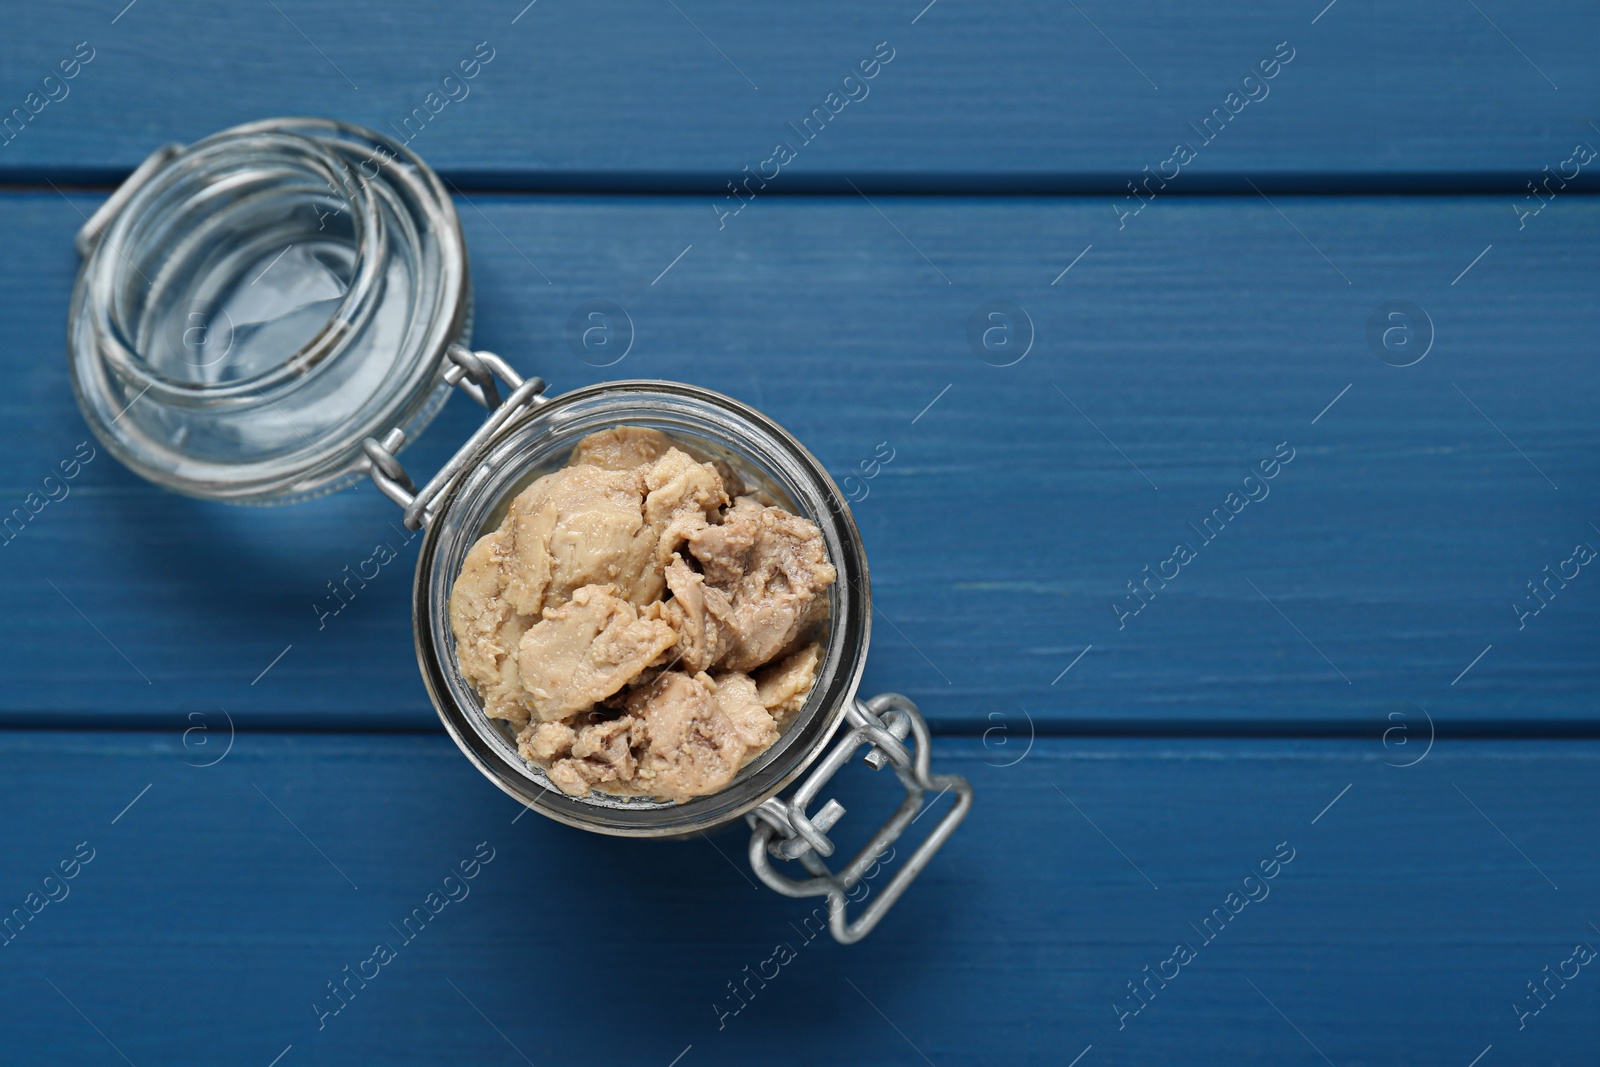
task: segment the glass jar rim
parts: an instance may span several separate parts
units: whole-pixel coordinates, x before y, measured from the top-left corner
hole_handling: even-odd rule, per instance
[[[616,836],[663,837],[701,831],[737,819],[786,787],[819,757],[843,721],[864,670],[871,624],[870,582],[863,543],[847,504],[823,466],[800,442],[763,413],[714,391],[683,383],[649,380],[599,383],[553,397],[484,442],[440,496],[419,551],[413,598],[413,626],[419,665],[432,702],[455,743],[486,777],[517,800],[569,825]],[[484,531],[482,521],[524,485],[538,460],[568,448],[588,432],[621,425],[663,426],[675,423],[684,431],[692,426],[778,479],[803,516],[818,524],[839,577],[830,589],[833,610],[824,655],[804,708],[769,749],[741,770],[732,783],[717,793],[676,803],[592,793],[585,797],[569,797],[520,756],[504,731],[485,715],[473,691],[459,678],[446,604],[464,554]]]
[[[348,205],[355,233],[355,278],[336,309],[315,335],[278,365],[226,383],[183,381],[154,368],[125,332],[119,313],[126,269],[139,270],[126,251],[140,243],[130,239],[140,226],[171,222],[174,214],[191,211],[203,223],[203,205],[191,199],[157,211],[157,202],[188,176],[172,165],[159,171],[137,190],[101,236],[100,245],[119,251],[117,256],[97,256],[86,270],[90,292],[104,294],[110,298],[90,302],[85,310],[96,317],[101,337],[100,354],[115,373],[155,398],[181,404],[259,398],[296,385],[306,375],[315,372],[370,312],[383,265],[387,240],[370,183],[357,182],[321,140],[258,123],[259,128],[239,127],[214,134],[183,150],[180,165],[197,170],[209,163],[224,165],[236,161],[242,153],[269,154],[281,166],[302,162]]]
[[[471,283],[458,216],[440,178],[409,149],[371,130],[323,118],[277,118],[236,126],[192,144],[161,149],[86,224],[77,243],[85,258],[73,296],[67,336],[74,389],[90,429],[123,463],[148,479],[185,494],[244,503],[285,502],[344,486],[368,467],[361,441],[400,426],[411,439],[435,415],[450,390],[442,380],[450,345],[467,341],[470,333]],[[159,315],[201,293],[225,293],[231,276],[206,257],[208,234],[250,245],[256,222],[277,208],[317,212],[317,231],[327,215],[344,215],[337,233],[312,235],[341,250],[338,301],[305,321],[311,336],[272,347],[270,366],[243,367],[238,377],[188,380],[160,368],[133,335],[145,315],[152,331],[162,325]],[[222,456],[196,442],[254,441],[250,419],[280,418],[277,443]],[[184,252],[170,271],[161,254],[170,247]],[[173,338],[155,339],[170,360]],[[384,370],[369,363],[382,351]],[[323,405],[303,415],[297,405]]]

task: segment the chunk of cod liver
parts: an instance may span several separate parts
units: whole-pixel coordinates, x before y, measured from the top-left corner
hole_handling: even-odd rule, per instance
[[[635,720],[625,715],[619,718],[589,724],[576,729],[562,722],[530,723],[518,736],[519,752],[524,758],[549,762],[550,780],[569,795],[582,796],[594,787],[611,786],[615,792],[626,792],[636,773],[637,762],[629,746],[629,735]]]
[[[679,801],[722,790],[748,758],[767,749],[778,737],[778,726],[760,700],[755,681],[743,673],[728,672],[712,677],[703,673],[691,677],[680,672],[665,672],[650,684],[630,692],[626,704],[628,711],[617,718],[575,727],[565,722],[530,722],[517,737],[521,756],[548,763],[550,780],[569,795],[581,796],[596,786],[620,793],[641,793]]]
[[[575,591],[568,603],[544,610],[542,620],[527,629],[520,640],[518,652],[519,674],[530,714],[541,721],[551,721],[570,717],[619,691],[679,639],[672,627],[657,619],[640,617],[634,606],[619,596],[615,586],[588,585]]]
[[[722,592],[731,603],[731,640],[718,665],[730,670],[747,671],[763,665],[796,641],[822,606],[821,595],[838,578],[835,568],[828,562],[821,533],[813,522],[743,496],[726,513],[721,524],[694,529],[687,537],[689,551],[701,564],[707,585]]]
[[[480,692],[487,716],[519,723],[529,719],[517,666],[517,652],[522,636],[531,620],[517,613],[504,595],[505,571],[510,553],[508,532],[503,527],[481,538],[470,550],[452,591],[449,609],[461,674]]]
[[[790,655],[763,668],[755,676],[759,701],[780,725],[803,707],[812,689],[823,652],[821,644],[811,643]]]
[[[732,781],[752,747],[750,736],[760,730],[760,724],[747,718],[735,692],[727,698],[736,708],[733,718],[722,708],[715,685],[706,675],[692,676],[671,670],[629,695],[628,710],[634,721],[630,731],[630,745],[638,761],[635,791],[663,798],[681,800],[718,792]]]
[[[560,607],[580,588],[598,583],[615,586],[620,597],[635,604],[649,604],[664,594],[664,566],[690,533],[728,501],[715,468],[672,448],[647,467],[611,472],[588,464],[565,468],[539,478],[514,499],[500,527],[484,537],[470,550],[452,591],[450,613],[461,671],[482,695],[487,715],[521,724],[529,718],[526,695],[519,681],[520,640],[546,607]]]
[[[623,471],[654,463],[675,448],[685,451],[698,461],[701,457],[678,445],[664,433],[650,428],[631,426],[619,426],[587,435],[575,447],[568,460],[568,465],[589,464],[606,470]],[[730,500],[744,491],[742,480],[734,469],[724,461],[714,458],[709,461],[716,471]]]
[[[680,556],[674,555],[665,572],[667,586],[672,595],[671,600],[650,605],[646,613],[669,624],[678,635],[678,642],[671,652],[672,661],[690,674],[710,669],[730,647],[735,634],[732,624],[733,607],[726,594],[719,589],[707,585],[703,575],[691,569]]]
[[[660,431],[642,427],[620,426],[586,435],[574,448],[568,460],[568,467],[585,464],[612,471],[627,471],[655,462],[674,447],[672,440]]]

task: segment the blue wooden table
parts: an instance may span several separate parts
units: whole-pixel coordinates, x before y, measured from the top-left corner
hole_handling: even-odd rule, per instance
[[[0,916],[0,1063],[497,1063],[1370,1064],[1591,1064],[1600,1045],[1600,603],[1596,329],[1597,12],[1582,3],[1246,4],[1215,11],[1161,3],[805,5],[782,10],[694,1],[210,5],[115,0],[0,13],[0,451],[7,525],[0,549]],[[743,828],[679,843],[614,841],[529,817],[480,777],[440,729],[414,665],[408,604],[416,544],[368,486],[286,508],[240,509],[175,497],[139,480],[94,445],[72,399],[63,341],[78,227],[155,145],[279,114],[330,115],[407,139],[453,187],[477,291],[474,341],[563,390],[611,377],[689,380],[753,403],[797,434],[852,491],[874,574],[874,642],[863,690],[909,693],[934,725],[937,764],[978,789],[972,816],[874,935],[849,949],[818,935],[813,910],[757,887],[742,864]],[[573,310],[600,299],[625,309],[632,346],[623,363],[597,369],[569,336]],[[386,543],[400,556],[334,617],[319,612],[327,583]],[[406,458],[418,470],[442,463],[479,417],[456,399]],[[883,781],[856,770],[838,780],[857,832],[890,806]]]

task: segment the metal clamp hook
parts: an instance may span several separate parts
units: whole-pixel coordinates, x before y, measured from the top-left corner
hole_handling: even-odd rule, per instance
[[[929,733],[913,701],[893,692],[855,703],[846,711],[853,728],[812,771],[788,802],[771,797],[745,818],[753,830],[748,858],[757,876],[772,889],[789,897],[825,896],[828,902],[831,934],[842,944],[854,943],[870,932],[964,819],[972,803],[972,786],[963,776],[930,774]],[[876,769],[890,763],[907,794],[903,804],[841,873],[835,874],[821,860],[836,850],[827,833],[846,812],[836,800],[828,800],[813,818],[805,812],[820,790],[863,745],[870,749],[864,759]],[[928,792],[955,794],[954,803],[882,892],[854,921],[847,920],[848,893],[921,813]],[[803,880],[791,879],[772,868],[769,855],[799,861],[813,876]],[[911,751],[902,743],[909,734],[915,741]]]
[[[442,380],[461,389],[491,412],[484,422],[420,491],[395,455],[407,440],[401,428],[391,429],[381,440],[369,437],[362,441],[370,477],[381,492],[404,509],[403,523],[409,530],[421,529],[432,517],[431,505],[482,444],[512,420],[545,402],[543,380],[536,377],[525,380],[500,357],[489,351],[472,351],[457,343],[446,350],[449,364],[441,373]],[[496,377],[512,391],[502,403]]]

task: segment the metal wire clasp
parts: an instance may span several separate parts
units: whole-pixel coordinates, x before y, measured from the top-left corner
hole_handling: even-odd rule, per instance
[[[967,814],[972,802],[972,786],[963,776],[930,774],[929,733],[916,705],[903,695],[891,693],[852,703],[845,713],[853,728],[812,771],[787,803],[771,797],[745,817],[752,830],[748,859],[757,876],[772,889],[789,897],[825,896],[828,902],[831,933],[839,943],[852,944],[868,934],[925,866]],[[805,812],[825,784],[863,746],[870,748],[864,759],[876,770],[889,763],[908,794],[901,806],[841,873],[835,875],[821,860],[836,850],[827,833],[846,812],[836,800],[829,799],[813,818]],[[954,803],[898,873],[856,920],[847,922],[848,893],[920,814],[927,792],[955,794]],[[814,877],[794,880],[773,869],[768,856],[799,861]],[[909,733],[914,739],[914,749],[909,752],[904,742]]]
[[[441,375],[442,380],[461,389],[491,412],[487,419],[420,491],[395,455],[406,441],[406,435],[399,427],[390,430],[382,439],[364,438],[363,449],[369,462],[368,473],[378,489],[404,509],[403,524],[416,531],[432,519],[431,503],[458,474],[481,445],[512,420],[547,401],[543,394],[545,382],[536,376],[525,380],[500,357],[489,351],[473,351],[454,343],[447,351],[448,363]],[[496,377],[512,391],[502,403]]]

